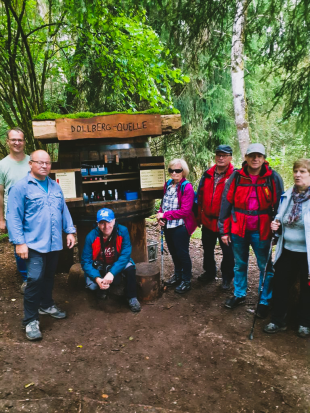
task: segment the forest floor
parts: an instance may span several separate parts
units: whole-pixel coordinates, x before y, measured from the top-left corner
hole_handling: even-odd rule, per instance
[[[21,327],[23,308],[23,296],[19,293],[20,279],[17,274],[12,246],[7,241],[0,244],[1,285],[0,290],[0,412],[36,412],[41,413],[70,412],[87,413],[91,412],[150,413],[185,412],[246,412],[250,413],[297,412],[310,412],[310,382],[309,369],[310,345],[309,340],[299,338],[296,333],[297,325],[294,318],[290,318],[288,331],[272,335],[263,334],[262,328],[267,320],[257,320],[253,342],[248,339],[253,317],[253,311],[257,298],[258,273],[255,261],[251,256],[249,271],[249,286],[246,304],[233,310],[227,309],[222,305],[231,292],[223,292],[220,287],[221,278],[208,285],[201,285],[196,278],[202,271],[202,251],[200,239],[191,239],[191,255],[193,259],[193,274],[192,291],[181,296],[168,289],[157,301],[143,304],[141,313],[133,314],[123,302],[111,298],[105,302],[98,303],[84,290],[72,291],[68,284],[68,274],[57,274],[54,292],[55,302],[68,313],[68,319],[56,320],[48,316],[41,316],[40,323],[43,339],[39,342],[28,342]],[[165,276],[172,275],[172,263],[169,255],[165,255]],[[159,240],[158,231],[150,225],[147,237]],[[217,247],[217,260],[219,264],[221,254]]]

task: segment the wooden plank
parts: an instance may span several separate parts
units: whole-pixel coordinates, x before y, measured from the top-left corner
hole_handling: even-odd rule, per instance
[[[163,190],[163,187],[153,187],[151,188],[142,188],[139,190],[144,191],[152,191]]]
[[[109,176],[121,175],[136,174],[136,175],[140,172],[122,172],[120,173],[107,174],[101,175],[85,175],[82,177],[103,177],[101,178]]]
[[[113,179],[94,181],[90,181],[84,182],[83,180],[82,184],[91,184],[102,183],[100,184],[106,183],[120,181],[134,180],[138,180],[140,178],[124,178],[122,179]]]
[[[173,115],[162,115],[161,118],[162,134],[167,134],[172,133],[178,130],[182,127],[182,123],[181,116],[180,114],[175,114]]]
[[[42,139],[57,138],[56,124],[55,120],[51,120],[49,121],[34,121],[32,122],[34,137],[38,139]]]
[[[146,163],[140,164],[140,167],[144,167],[155,166],[165,166],[165,163],[163,162],[159,163]]]
[[[142,114],[138,115],[120,114],[114,114],[116,115],[98,116],[86,119],[69,119],[65,118],[61,119],[56,119],[56,127],[57,135],[59,140],[72,140],[96,138],[126,138],[140,136],[162,135],[161,122],[161,115],[146,115]]]
[[[57,141],[56,120],[47,120],[45,121],[32,121],[33,131],[35,138],[41,140],[46,140]],[[167,134],[172,133],[180,129],[182,125],[181,117],[180,113],[175,115],[147,115],[150,116],[158,116],[160,119],[161,127],[157,134],[158,137],[163,134]],[[146,136],[151,135],[156,136],[155,132],[151,134],[145,133]],[[148,116],[146,115],[125,115],[128,116]],[[134,134],[133,137],[137,136],[139,135]],[[115,115],[108,115],[111,116],[117,116]],[[111,135],[110,137],[115,137]],[[107,116],[102,117],[106,118]]]
[[[65,202],[70,202],[83,201],[83,197],[79,197],[77,198],[69,198],[65,199]]]
[[[82,170],[79,168],[73,168],[71,169],[63,169],[51,170],[50,173],[55,173],[70,172],[79,172]]]

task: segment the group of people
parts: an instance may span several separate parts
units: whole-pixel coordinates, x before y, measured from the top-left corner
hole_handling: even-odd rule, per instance
[[[25,276],[21,290],[24,295],[24,317],[22,323],[25,329],[27,339],[34,341],[43,338],[40,330],[39,315],[49,315],[56,319],[62,319],[66,317],[66,312],[60,309],[54,302],[52,295],[59,254],[63,247],[63,233],[66,233],[67,247],[72,249],[75,244],[75,228],[60,186],[48,176],[50,172],[52,163],[49,154],[43,150],[36,150],[28,156],[24,154],[25,144],[24,132],[20,129],[16,128],[8,131],[6,140],[11,153],[0,162],[0,213],[1,231],[8,229],[10,240],[14,245],[18,268],[24,277],[25,270]],[[119,283],[124,276],[125,282],[125,289],[129,307],[134,313],[141,310],[140,304],[137,299],[135,269],[135,265],[131,258],[131,246],[129,233],[126,227],[117,224],[112,210],[104,208],[97,212],[97,227],[89,233],[86,238],[82,258],[82,266],[85,273],[86,287],[93,291],[97,298],[105,298],[111,283]]]
[[[265,147],[259,143],[253,143],[247,149],[242,169],[235,169],[232,163],[232,148],[227,145],[219,145],[216,150],[214,166],[206,170],[201,178],[196,196],[192,184],[186,179],[190,171],[184,159],[174,159],[169,164],[168,171],[171,177],[164,186],[164,195],[157,217],[159,225],[164,227],[165,239],[174,264],[174,274],[165,283],[167,287],[175,286],[175,293],[182,294],[191,290],[191,260],[189,250],[190,237],[198,225],[202,227],[203,263],[203,272],[197,279],[203,283],[210,283],[216,278],[215,246],[218,239],[222,252],[221,270],[223,290],[229,290],[233,279],[234,295],[225,301],[225,308],[232,309],[246,302],[249,253],[252,246],[260,273],[259,288],[261,292],[256,315],[263,319],[267,318],[272,304],[271,321],[264,328],[265,333],[275,333],[281,330],[286,330],[286,322],[290,287],[297,270],[300,277],[300,309],[298,333],[300,337],[310,337],[310,232],[310,159],[300,159],[293,164],[294,186],[284,193],[283,182],[279,174],[271,168],[266,160]],[[272,242],[278,240],[273,268],[269,253]]]
[[[250,245],[254,251],[260,272],[259,287],[263,285],[257,315],[265,319],[268,315],[272,297],[273,303],[270,323],[263,328],[266,333],[274,333],[285,329],[289,295],[289,288],[297,269],[300,276],[300,312],[298,334],[302,337],[310,337],[310,232],[310,160],[302,159],[293,164],[294,186],[284,193],[282,178],[268,165],[264,146],[258,143],[249,146],[241,169],[235,169],[232,164],[232,148],[227,145],[218,145],[215,155],[215,164],[204,172],[196,195],[191,183],[186,179],[190,170],[183,159],[174,159],[169,163],[168,170],[170,177],[164,187],[164,194],[157,218],[159,224],[164,230],[166,242],[174,264],[174,274],[165,282],[168,287],[174,287],[177,294],[187,293],[191,289],[192,265],[189,250],[190,237],[198,226],[202,226],[203,272],[197,279],[204,284],[215,280],[217,270],[214,255],[215,246],[218,239],[223,255],[221,266],[223,290],[229,290],[234,281],[234,295],[225,302],[225,307],[232,309],[245,302],[247,291],[247,276]],[[42,339],[39,323],[39,315],[49,315],[57,319],[65,318],[67,313],[55,305],[52,294],[59,253],[63,248],[62,233],[66,234],[68,248],[73,248],[75,241],[75,229],[60,186],[48,176],[51,169],[51,161],[47,152],[38,149],[29,156],[25,154],[25,140],[23,131],[17,127],[7,132],[7,142],[10,152],[0,163],[0,230],[8,229],[10,240],[13,244],[18,268],[23,278],[22,291],[24,295],[24,317],[23,322],[28,340]],[[141,307],[137,298],[135,265],[131,257],[131,242],[127,228],[117,223],[112,209],[104,208],[98,211],[96,218],[97,226],[86,237],[81,263],[85,276],[86,286],[99,299],[105,299],[111,285],[119,284],[123,278],[129,308],[134,312],[140,311]],[[278,240],[273,268],[268,258],[274,231],[277,235]]]

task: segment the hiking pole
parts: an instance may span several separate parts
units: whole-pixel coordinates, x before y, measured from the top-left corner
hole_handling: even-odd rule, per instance
[[[257,317],[258,309],[260,301],[264,286],[266,276],[267,272],[267,268],[272,256],[272,251],[274,236],[274,232],[271,239],[269,251],[265,268],[262,282],[259,293],[258,300],[255,312],[254,314],[253,323],[249,337],[249,340],[253,340],[254,336],[254,328]]]
[[[164,229],[165,228],[161,227],[161,278],[162,286],[164,283],[164,245],[163,241],[164,233]]]

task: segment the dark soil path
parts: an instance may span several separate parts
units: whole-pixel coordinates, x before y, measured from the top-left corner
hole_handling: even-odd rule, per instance
[[[296,325],[292,319],[287,332],[269,336],[262,332],[264,321],[258,320],[253,341],[248,340],[253,315],[249,312],[256,302],[258,273],[252,256],[250,266],[250,282],[247,304],[231,311],[224,308],[223,303],[230,293],[224,293],[220,288],[220,279],[209,285],[202,285],[196,280],[202,269],[202,251],[199,240],[191,240],[191,251],[193,262],[193,290],[185,296],[180,296],[169,290],[156,302],[144,304],[140,314],[132,314],[123,302],[111,299],[103,303],[96,303],[84,290],[72,291],[68,288],[67,274],[57,274],[54,296],[56,303],[68,312],[68,319],[56,320],[48,316],[42,316],[40,322],[43,338],[42,342],[30,342],[26,340],[21,325],[23,309],[23,299],[19,291],[20,279],[16,273],[13,249],[8,243],[0,243],[1,286],[0,291],[0,412],[36,412],[43,413],[66,412],[119,412],[123,413],[158,412],[266,412],[310,412],[309,341],[296,336]],[[165,256],[165,277],[172,273],[171,257]],[[150,238],[159,237],[154,229],[150,228]]]

